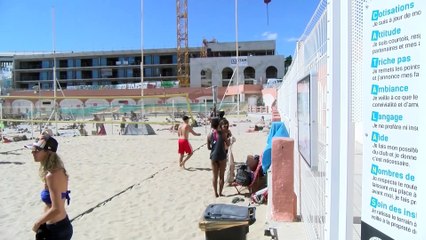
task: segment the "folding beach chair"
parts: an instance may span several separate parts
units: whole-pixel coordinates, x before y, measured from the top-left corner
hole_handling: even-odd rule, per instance
[[[253,189],[255,185],[258,181],[261,176],[262,172],[262,164],[261,157],[259,157],[259,160],[257,164],[256,168],[254,172],[252,172],[252,179],[249,185],[247,186],[243,186],[235,181],[230,185],[234,186],[238,193],[238,194],[242,194],[242,190],[247,189],[248,189],[250,196],[253,192]]]

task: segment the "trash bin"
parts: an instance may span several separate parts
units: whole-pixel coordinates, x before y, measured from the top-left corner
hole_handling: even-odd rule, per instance
[[[255,222],[255,207],[247,207],[228,204],[210,204],[206,209],[200,222],[199,226],[201,230],[205,231],[206,240],[245,240],[246,236],[249,231],[249,226]]]

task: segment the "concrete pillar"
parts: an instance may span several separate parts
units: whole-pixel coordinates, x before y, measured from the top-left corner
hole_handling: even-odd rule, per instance
[[[297,212],[297,206],[296,195],[294,191],[294,139],[283,137],[277,137],[272,140],[271,166],[272,182],[272,196],[269,197],[271,204],[271,209],[272,213],[271,216],[273,220],[278,221],[290,222],[296,220]]]
[[[244,92],[241,92],[240,97],[240,102],[245,102],[246,100],[245,101],[246,96],[245,96]]]

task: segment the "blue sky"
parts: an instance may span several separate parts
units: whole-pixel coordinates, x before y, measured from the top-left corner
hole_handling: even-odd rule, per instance
[[[55,41],[55,51],[60,52],[127,50],[136,50],[141,48],[141,13],[140,0],[0,0],[0,52],[29,52],[52,51]],[[267,6],[263,0],[238,0],[238,41],[255,41],[269,39],[276,39],[277,47],[277,54],[288,56],[293,55],[296,41],[301,35],[314,12],[320,0],[273,0],[268,4],[269,14],[269,25],[267,14]],[[232,42],[236,41],[235,16],[235,0],[188,0],[188,19],[189,47],[200,47],[204,38],[208,40],[215,39],[219,42]],[[144,24],[143,45],[145,49],[166,48],[175,48],[177,44],[176,35],[176,0],[144,0]]]

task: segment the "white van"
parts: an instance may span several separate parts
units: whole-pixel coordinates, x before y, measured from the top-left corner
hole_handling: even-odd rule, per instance
[[[266,82],[267,87],[275,87],[281,84],[283,80],[284,79],[274,78],[271,78],[267,79],[267,84]]]

